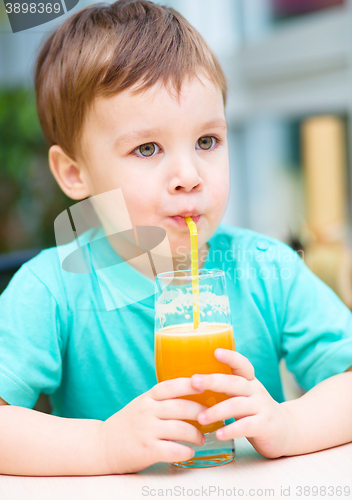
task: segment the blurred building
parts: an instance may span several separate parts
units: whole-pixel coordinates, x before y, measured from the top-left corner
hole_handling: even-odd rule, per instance
[[[229,80],[229,96],[227,108],[227,119],[230,126],[229,137],[231,168],[231,194],[224,222],[250,228],[289,241],[292,236],[299,233],[305,218],[305,207],[299,133],[301,120],[313,115],[330,114],[342,117],[346,124],[346,150],[350,149],[350,117],[352,106],[352,3],[339,0],[217,0],[166,0],[165,3],[179,10],[202,34],[220,59]],[[13,34],[4,11],[0,11],[0,86],[32,85],[32,71],[37,49],[42,39],[56,26],[62,22],[63,17],[36,28]],[[82,0],[68,15],[93,2]]]

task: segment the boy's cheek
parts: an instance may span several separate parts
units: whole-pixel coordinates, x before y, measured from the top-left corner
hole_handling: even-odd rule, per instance
[[[212,184],[208,190],[209,195],[208,196],[208,204],[213,206],[217,211],[222,211],[227,204],[229,193],[229,181],[228,176],[223,175],[217,178],[212,178]]]

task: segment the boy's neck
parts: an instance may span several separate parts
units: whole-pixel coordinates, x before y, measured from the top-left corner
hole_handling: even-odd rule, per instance
[[[135,245],[125,239],[123,246],[120,243],[118,249],[112,239],[108,236],[109,243],[113,250],[125,261],[140,273],[149,278],[151,277],[150,269],[151,267],[149,259],[144,262],[140,259],[136,263],[136,259],[130,260],[130,256],[134,254],[133,250],[135,250]],[[172,258],[174,271],[191,270],[191,254],[187,255],[182,255]],[[206,242],[202,247],[198,249],[198,268],[201,269],[207,257],[209,247]],[[162,256],[158,255],[158,271],[163,273],[162,269],[165,268],[165,272],[170,270],[170,258],[168,257],[163,258]]]

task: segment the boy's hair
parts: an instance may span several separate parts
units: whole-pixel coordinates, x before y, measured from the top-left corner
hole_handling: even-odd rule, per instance
[[[99,96],[106,97],[114,95],[141,81],[135,92],[141,91],[160,81],[168,88],[171,84],[179,95],[185,76],[194,77],[201,69],[222,90],[224,105],[226,101],[227,85],[225,76],[216,57],[200,34],[175,9],[155,4],[146,0],[119,0],[112,4],[95,4],[81,10],[69,18],[46,40],[37,58],[35,69],[35,85],[38,113],[44,135],[49,146],[58,144],[71,158],[76,159],[76,153],[80,151],[80,141],[84,118],[94,98]]]

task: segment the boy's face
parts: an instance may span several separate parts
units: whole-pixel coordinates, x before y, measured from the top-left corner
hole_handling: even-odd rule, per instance
[[[141,93],[133,95],[130,88],[110,98],[96,98],[84,124],[82,135],[82,157],[79,161],[91,196],[121,188],[133,226],[158,226],[166,229],[173,256],[190,253],[190,242],[189,231],[183,217],[191,214],[197,225],[199,249],[204,245],[216,229],[222,218],[227,204],[229,189],[229,167],[227,137],[227,128],[221,91],[207,78],[203,77],[201,83],[197,78],[184,82],[179,100],[159,83]]]

